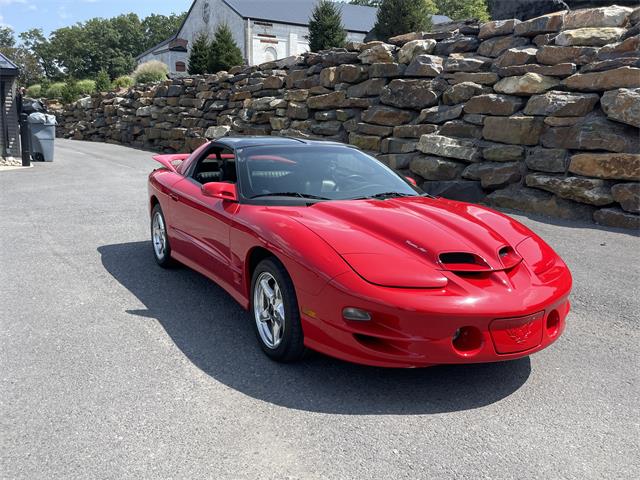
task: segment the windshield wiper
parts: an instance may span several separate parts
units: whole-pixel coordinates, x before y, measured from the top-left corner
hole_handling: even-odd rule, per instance
[[[372,195],[355,198],[353,200],[372,199],[377,199],[394,198],[407,197],[418,196],[416,195],[409,194],[397,192],[385,192]]]
[[[250,197],[252,199],[267,197],[294,197],[307,199],[324,200],[331,200],[331,199],[324,197],[307,194],[305,194],[298,192],[277,192],[275,193],[261,194]]]

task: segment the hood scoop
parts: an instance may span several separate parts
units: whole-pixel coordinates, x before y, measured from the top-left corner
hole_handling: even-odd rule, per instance
[[[500,269],[492,268],[485,259],[475,253],[467,252],[444,252],[439,254],[438,259],[444,270],[455,272],[488,272]],[[502,269],[511,269],[519,263],[521,259],[511,247],[505,246],[498,251],[498,256],[503,268]]]
[[[446,270],[456,272],[481,272],[493,270],[487,262],[481,257],[473,253],[465,252],[446,252],[439,255],[439,261],[445,271]]]

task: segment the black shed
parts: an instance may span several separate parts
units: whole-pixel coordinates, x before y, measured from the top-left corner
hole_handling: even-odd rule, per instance
[[[10,157],[20,158],[19,118],[19,114],[16,103],[18,67],[0,52],[0,156],[5,158]]]

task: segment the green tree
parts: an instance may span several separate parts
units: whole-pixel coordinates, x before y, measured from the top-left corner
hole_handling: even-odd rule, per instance
[[[217,29],[209,50],[208,72],[213,73],[225,70],[229,70],[232,67],[244,64],[243,56],[241,51],[235,42],[232,32],[227,24],[221,24]]]
[[[164,15],[152,14],[142,20],[142,27],[144,40],[140,50],[136,55],[151,48],[175,34],[179,29],[186,17],[186,12],[181,14],[171,14],[167,16]]]
[[[488,21],[490,18],[487,5],[486,0],[435,0],[438,11],[439,14],[447,16],[453,20],[476,19],[482,21]]]
[[[43,71],[36,57],[30,53],[27,49],[22,46],[19,46],[11,50],[7,56],[20,67],[18,79],[21,86],[29,86],[34,84],[40,82],[43,76]]]
[[[135,66],[134,57],[176,33],[184,18],[184,14],[173,14],[168,16],[152,14],[142,20],[135,14],[125,14],[110,18],[95,18],[53,31],[47,39],[40,29],[32,29],[20,34],[21,46],[35,57],[35,62],[50,80],[60,80],[72,75],[78,78],[95,78],[103,68],[112,79],[130,73]],[[0,45],[9,41],[8,29],[0,28]]]
[[[89,20],[78,29],[79,38],[83,38],[87,49],[86,62],[82,70],[68,72],[78,77],[95,77],[100,70],[104,68],[112,78],[131,72],[135,65],[134,58],[138,53],[143,38],[141,24],[137,14],[127,14],[108,19],[93,18]]]
[[[51,79],[57,79],[61,78],[61,70],[56,66],[48,39],[44,35],[42,29],[34,28],[20,33],[19,37],[22,45],[34,56],[42,71],[43,75]]]
[[[53,76],[58,78],[65,75],[75,75],[79,77],[87,76],[87,72],[91,70],[90,65],[95,55],[97,39],[87,39],[82,28],[78,25],[70,27],[63,27],[52,32],[49,38],[49,47],[54,65],[58,68],[59,74]]]
[[[37,58],[22,44],[17,44],[13,30],[8,27],[0,26],[0,52],[20,67],[18,81],[23,86],[28,86],[39,82],[42,78],[43,72]]]
[[[197,35],[192,46],[188,62],[188,73],[191,75],[199,75],[209,73],[209,55],[211,46],[207,35],[203,31]]]
[[[309,24],[309,42],[311,51],[315,52],[336,47],[343,47],[346,42],[347,37],[342,22],[342,17],[340,8],[333,2],[328,0],[321,0],[314,8]]]
[[[13,29],[6,26],[0,25],[0,48],[11,48],[15,47],[16,42]]]
[[[376,36],[380,39],[385,40],[396,35],[417,31],[429,31],[432,26],[431,16],[438,11],[433,0],[382,0],[378,11],[376,23],[374,29]]]
[[[352,0],[348,3],[355,5],[366,6],[375,7],[379,7],[382,2],[382,0]]]

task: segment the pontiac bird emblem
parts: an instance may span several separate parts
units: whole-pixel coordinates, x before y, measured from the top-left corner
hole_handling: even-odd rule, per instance
[[[507,334],[515,343],[520,344],[525,343],[532,334],[533,321],[519,327],[506,329]]]

